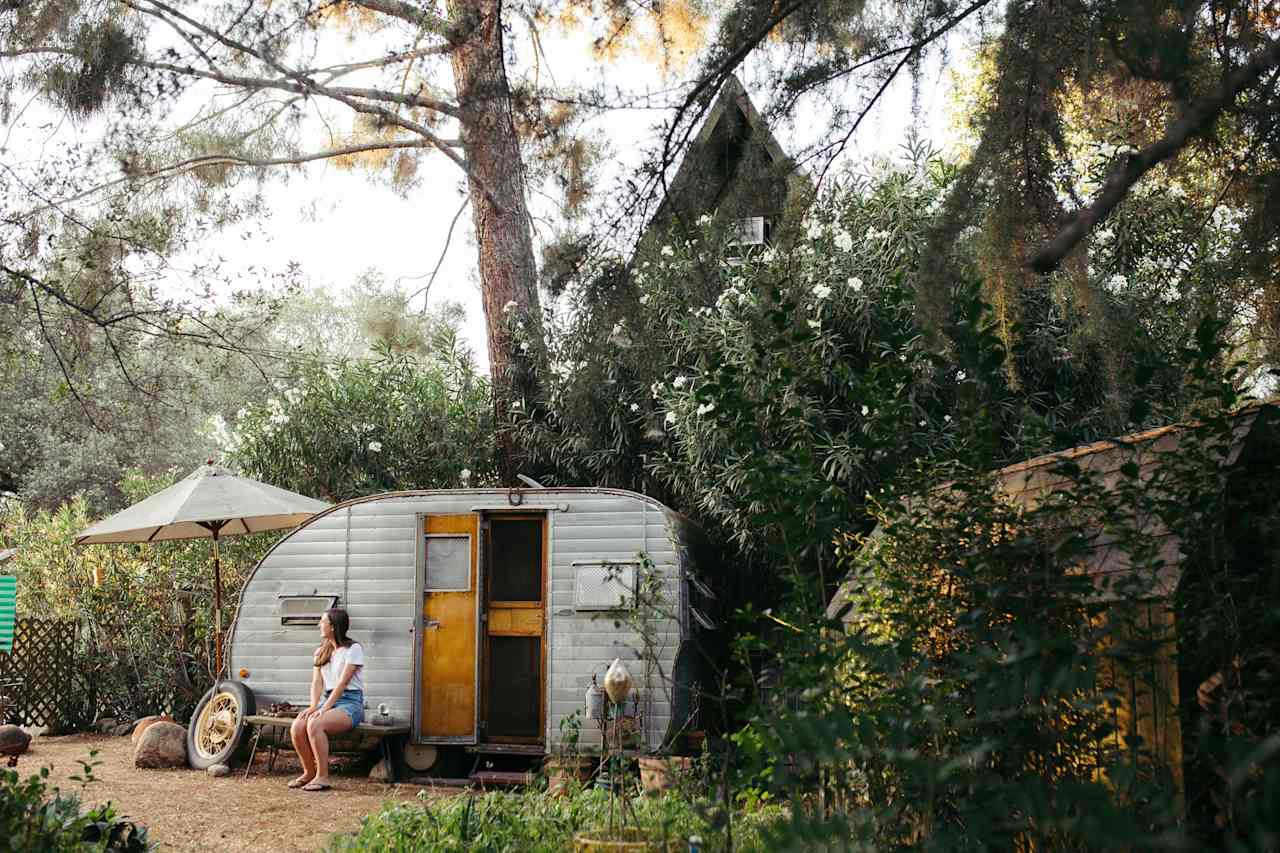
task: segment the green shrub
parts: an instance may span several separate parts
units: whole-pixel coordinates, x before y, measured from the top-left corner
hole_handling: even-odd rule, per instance
[[[568,797],[552,797],[541,791],[460,796],[416,804],[396,803],[365,819],[358,834],[335,837],[329,849],[336,851],[382,851],[421,850],[485,853],[560,853],[571,848],[575,832],[607,827],[609,807],[608,793],[586,788]],[[660,834],[664,829],[672,837],[701,836],[704,851],[726,850],[727,830],[723,814],[706,801],[673,795],[660,798],[638,797],[632,801],[639,825]],[[773,805],[735,814],[732,821],[733,849],[743,851],[764,851],[762,829],[785,818],[781,809]]]
[[[18,551],[4,569],[18,577],[18,612],[21,617],[74,620],[77,624],[76,669],[72,700],[60,708],[65,726],[81,726],[100,716],[135,717],[167,711],[182,721],[211,683],[214,633],[211,548],[208,540],[75,547],[74,538],[95,521],[83,496],[76,496],[54,511],[29,511],[22,503],[10,500],[0,506],[4,536]],[[279,533],[223,539],[221,547],[224,628],[230,626],[244,579]],[[135,502],[173,483],[179,472],[152,478],[133,471],[119,486],[130,502]]]
[[[217,425],[217,433],[230,462],[248,475],[303,494],[335,502],[391,490],[478,486],[492,483],[496,476],[492,402],[488,380],[478,373],[470,356],[449,333],[425,357],[380,348],[374,359],[303,367],[295,383],[264,403],[252,403],[240,411],[233,426]]]
[[[83,812],[78,796],[48,788],[48,768],[41,768],[39,773],[23,779],[13,770],[0,770],[0,849],[16,851],[38,851],[50,853],[89,853],[93,851],[119,851],[123,853],[142,853],[152,849],[146,829],[122,818],[110,802]]]

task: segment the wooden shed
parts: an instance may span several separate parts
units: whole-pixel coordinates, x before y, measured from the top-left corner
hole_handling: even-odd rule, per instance
[[[1208,711],[1212,693],[1223,685],[1223,673],[1204,664],[1215,656],[1180,648],[1176,619],[1181,589],[1192,581],[1203,543],[1184,541],[1154,515],[1130,520],[1157,556],[1151,562],[1159,566],[1139,607],[1138,626],[1156,650],[1136,668],[1106,673],[1122,699],[1113,720],[1118,746],[1140,744],[1163,764],[1180,789],[1184,789],[1183,720]],[[1026,511],[1035,508],[1054,494],[1071,494],[1077,481],[1063,472],[1064,463],[1073,463],[1097,487],[1111,491],[1121,487],[1159,490],[1161,480],[1178,461],[1185,459],[1193,434],[1203,448],[1204,437],[1196,425],[1176,424],[1072,448],[1017,463],[994,472],[996,490],[1004,498]],[[1226,567],[1232,576],[1265,573],[1275,577],[1278,567],[1261,554],[1267,533],[1258,522],[1258,513],[1274,511],[1274,495],[1280,485],[1280,398],[1248,404],[1228,415],[1224,441],[1217,441],[1215,455],[1223,470],[1227,494],[1241,497],[1225,503],[1233,517],[1220,519],[1236,545]],[[1086,531],[1087,547],[1077,567],[1095,581],[1098,603],[1105,608],[1116,582],[1132,571],[1132,560],[1123,543],[1099,522]],[[858,593],[848,581],[835,594],[826,612],[832,618],[851,619],[851,597]],[[1258,638],[1260,642],[1276,643],[1274,638]]]

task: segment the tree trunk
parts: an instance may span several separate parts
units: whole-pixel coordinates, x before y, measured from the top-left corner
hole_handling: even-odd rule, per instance
[[[518,453],[508,426],[513,403],[520,407],[532,404],[537,390],[536,357],[543,351],[536,271],[520,146],[513,119],[510,86],[505,72],[500,0],[450,0],[449,9],[451,19],[468,24],[459,30],[467,34],[451,53],[458,100],[461,110],[461,137],[469,168],[469,193],[477,243],[479,269],[493,387],[500,474],[505,484],[514,484]]]

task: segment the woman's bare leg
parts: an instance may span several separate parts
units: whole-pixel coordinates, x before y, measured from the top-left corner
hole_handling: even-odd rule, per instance
[[[353,728],[352,719],[343,711],[333,709],[323,714],[310,718],[306,727],[317,768],[316,774],[311,781],[315,784],[328,784],[329,754],[329,736],[346,732]]]
[[[303,772],[295,781],[305,783],[311,781],[316,775],[317,763],[310,742],[307,730],[307,723],[300,718],[295,718],[290,730],[291,738],[295,750],[299,757]]]

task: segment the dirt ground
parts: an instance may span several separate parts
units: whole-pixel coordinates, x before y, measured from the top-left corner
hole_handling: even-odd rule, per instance
[[[246,780],[243,767],[236,768],[230,777],[214,778],[193,769],[143,770],[133,767],[131,738],[81,734],[58,737],[36,736],[17,769],[24,776],[37,772],[41,766],[51,766],[50,783],[68,791],[77,791],[86,803],[114,802],[121,813],[146,827],[161,851],[315,851],[323,848],[334,833],[357,831],[361,817],[377,811],[387,800],[415,800],[422,787],[411,785],[390,786],[369,781],[363,773],[331,774],[335,787],[327,792],[309,793],[288,789],[285,784],[299,772],[295,755],[282,752],[269,776],[261,759]],[[88,760],[90,751],[97,750],[94,782],[84,789],[68,777],[81,774],[80,759]],[[433,792],[431,796],[448,796],[447,792]]]

